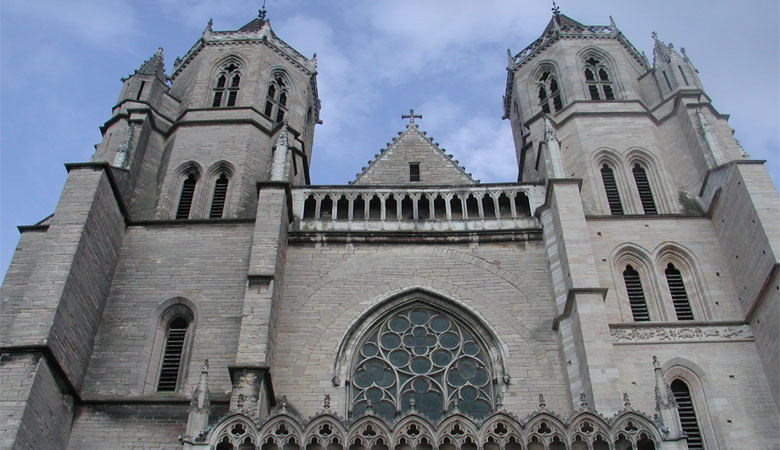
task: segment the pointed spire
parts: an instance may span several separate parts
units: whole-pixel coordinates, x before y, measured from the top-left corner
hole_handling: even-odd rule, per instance
[[[271,177],[272,181],[286,181],[287,173],[288,140],[288,124],[286,119],[285,119],[277,140],[276,147],[273,157]]]
[[[323,406],[324,410],[329,410],[331,406],[331,399],[329,394],[325,394],[323,401]]]
[[[156,76],[160,81],[165,82],[165,74],[163,58],[163,50],[160,46],[152,56],[144,62],[138,70],[136,70],[134,74],[149,75]]]
[[[207,430],[210,410],[210,397],[208,387],[208,358],[204,362],[201,372],[199,383],[192,391],[191,401],[186,430],[187,435],[194,438],[202,437]]]
[[[677,404],[671,391],[671,388],[664,379],[660,363],[657,357],[653,354],[653,363],[655,378],[656,411],[662,433],[667,436],[675,437],[682,436],[683,434],[677,409]]]
[[[588,404],[587,395],[583,392],[580,393],[579,403],[580,409],[584,410],[588,409]]]
[[[263,0],[262,6],[261,7],[258,11],[258,19],[259,19],[263,22],[267,21],[266,20],[267,11],[265,5],[265,0]]]
[[[548,152],[550,165],[547,170],[549,178],[563,178],[565,177],[560,149],[560,145],[558,141],[557,134],[552,122],[546,115],[544,119],[545,127],[544,133],[545,137],[545,141]]]
[[[683,59],[674,49],[673,43],[666,44],[658,38],[658,35],[654,30],[651,34],[654,40],[653,61],[654,68],[663,62],[668,64],[674,59],[681,60]]]
[[[134,124],[127,119],[127,126],[126,137],[120,145],[115,156],[114,163],[114,167],[124,168],[131,145],[134,131]]]
[[[623,399],[624,407],[625,409],[629,409],[631,408],[631,404],[629,398],[628,393],[624,392],[623,395]]]
[[[541,393],[540,393],[538,398],[539,408],[541,409],[545,409],[546,407],[546,402],[543,394]]]

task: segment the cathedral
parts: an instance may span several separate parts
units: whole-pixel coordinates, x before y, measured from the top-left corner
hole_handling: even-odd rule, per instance
[[[517,162],[517,180],[482,184],[425,133],[414,110],[404,115],[404,126],[356,177],[342,185],[317,186],[309,183],[315,129],[320,120],[316,59],[303,56],[274,33],[263,12],[238,30],[217,31],[210,22],[194,45],[166,71],[161,49],[125,79],[91,161],[65,164],[69,175],[53,215],[20,228],[20,240],[2,286],[0,324],[0,449],[396,450],[651,450],[780,448],[780,274],[780,202],[762,160],[752,160],[733,137],[727,115],[714,108],[688,55],[655,35],[652,61],[639,52],[611,20],[608,25],[585,25],[555,10],[541,35],[521,52],[508,54],[502,118],[510,122]]]

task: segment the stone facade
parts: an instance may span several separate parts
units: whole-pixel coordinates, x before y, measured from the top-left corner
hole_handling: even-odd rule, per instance
[[[205,30],[200,40],[165,74],[160,50],[126,79],[91,162],[68,165],[68,179],[53,216],[24,228],[2,288],[0,379],[0,447],[55,449],[163,448],[408,450],[778,448],[780,255],[780,203],[762,162],[750,160],[733,138],[725,116],[713,108],[689,59],[656,37],[653,63],[646,60],[614,25],[588,27],[556,12],[541,37],[509,60],[504,112],[513,127],[520,181],[482,185],[411,121],[349,185],[310,186],[308,164],[319,114],[315,60],[304,57],[277,37],[262,16],[236,31]]]

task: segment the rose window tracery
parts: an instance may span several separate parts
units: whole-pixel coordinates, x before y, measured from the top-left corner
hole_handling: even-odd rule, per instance
[[[484,418],[493,410],[492,373],[489,356],[484,346],[464,323],[448,314],[427,306],[418,305],[397,312],[386,318],[371,330],[358,347],[351,384],[352,413],[356,418],[371,408],[372,413],[391,421],[400,413],[415,410],[433,419],[439,419],[444,413],[456,409],[475,418]]]

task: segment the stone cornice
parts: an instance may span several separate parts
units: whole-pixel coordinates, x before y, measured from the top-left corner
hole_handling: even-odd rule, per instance
[[[732,341],[736,342],[743,341],[753,341],[754,337],[750,325],[743,322],[715,322],[693,321],[682,321],[678,322],[639,322],[610,324],[610,334],[614,344],[641,344],[713,342]]]

